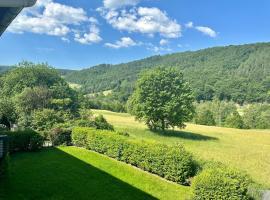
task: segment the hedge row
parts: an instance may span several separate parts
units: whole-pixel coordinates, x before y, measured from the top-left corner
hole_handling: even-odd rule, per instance
[[[24,131],[8,132],[10,131],[2,132],[0,134],[2,135],[6,135],[8,136],[9,150],[10,153],[21,151],[35,151],[41,149],[43,144],[43,137],[38,133],[32,130],[22,130]]]
[[[132,140],[125,136],[117,134],[116,132],[86,128],[74,128],[72,134],[72,141],[74,145],[86,148],[119,160],[133,165],[144,170],[158,175],[167,179],[181,184],[185,184],[189,183],[189,178],[195,175],[197,169],[197,165],[191,154],[186,151],[181,145],[175,146],[170,146],[154,143]]]
[[[212,166],[202,171],[199,175],[195,177],[192,184],[193,192],[193,200],[207,200],[211,199],[228,200],[247,200],[251,199],[248,193],[248,189],[252,182],[250,178],[245,174],[235,169],[230,168],[225,166]]]

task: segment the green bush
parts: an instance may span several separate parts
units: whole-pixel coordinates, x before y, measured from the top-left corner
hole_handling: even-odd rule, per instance
[[[244,127],[244,121],[243,121],[241,116],[240,115],[236,110],[235,112],[234,112],[226,118],[225,122],[225,126],[230,128],[234,128],[243,129]]]
[[[197,124],[210,126],[214,126],[216,125],[215,120],[213,114],[210,110],[202,110],[204,111],[197,112],[196,116],[195,117],[195,123]]]
[[[32,130],[22,130],[24,131],[8,132],[3,132],[0,134],[6,135],[8,136],[9,146],[9,152],[26,151],[35,151],[41,149],[44,141],[43,137],[38,133]]]
[[[96,128],[95,122],[93,121],[91,121],[87,119],[88,120],[84,119],[79,119],[81,120],[76,120],[75,123],[76,126],[83,127],[89,127]]]
[[[158,175],[172,181],[182,184],[189,184],[189,178],[196,174],[197,165],[191,154],[186,151],[181,145],[175,146],[170,146],[154,143],[131,140],[130,138],[111,131],[99,130],[88,128],[74,128],[72,132],[72,140],[74,145],[86,148],[130,164],[144,170]]]
[[[66,145],[71,145],[71,131],[70,129],[56,128],[52,130],[49,134],[49,138],[52,143],[53,146]]]
[[[193,192],[193,200],[208,200],[210,199],[215,200],[245,200],[250,199],[248,195],[248,189],[251,182],[248,176],[237,170],[225,167],[215,167],[211,167],[204,170],[197,176],[194,179],[192,184]]]
[[[103,115],[98,115],[98,116],[94,118],[95,127],[98,129],[105,130],[109,130],[113,131],[114,129],[114,127],[110,124],[108,123],[106,119],[105,119]]]
[[[4,156],[4,158],[0,159],[0,178],[5,176],[8,175],[9,169],[9,154],[5,155],[7,156]]]

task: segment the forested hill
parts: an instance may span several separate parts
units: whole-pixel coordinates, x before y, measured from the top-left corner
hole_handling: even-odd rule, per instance
[[[7,66],[0,66],[0,74],[5,72],[11,69],[13,67]]]
[[[171,54],[163,56],[156,56],[124,64],[114,65],[101,65],[67,74],[66,79],[70,82],[80,84],[84,87],[84,92],[89,93],[114,89],[115,90],[129,90],[133,86],[138,74],[142,70],[160,66],[167,67],[175,67],[183,72],[185,77],[190,83],[198,100],[208,100],[216,96],[222,99],[232,100],[240,103],[244,102],[269,101],[270,81],[270,43],[258,43],[254,44],[236,46],[218,47],[210,48],[193,52],[187,52]]]

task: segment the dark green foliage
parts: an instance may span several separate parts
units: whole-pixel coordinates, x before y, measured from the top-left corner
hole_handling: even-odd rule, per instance
[[[127,97],[127,98],[122,99],[119,93],[113,92],[112,94],[104,95],[103,93],[99,93],[91,95],[86,95],[88,96],[81,99],[80,98],[81,104],[83,104],[85,108],[92,109],[109,110],[115,112],[126,112],[126,106],[125,106],[128,96]]]
[[[20,94],[16,95],[16,100],[15,100],[18,111],[23,113],[30,114],[34,110],[48,108],[50,104],[52,96],[52,94],[50,90],[45,86],[37,86],[39,87],[25,88]]]
[[[153,130],[159,129],[164,130],[170,127],[177,127],[181,128],[185,127],[184,123],[192,119],[194,111],[193,103],[194,99],[193,95],[188,83],[184,80],[182,74],[173,69],[157,68],[157,69],[143,73],[140,77],[136,85],[136,88],[128,103],[129,111],[131,114],[135,115],[138,120],[144,121],[149,128]]]
[[[49,67],[48,65],[44,64],[38,64],[36,65],[32,63],[24,62],[18,65],[18,66],[7,73],[2,77],[1,78],[4,84],[3,85],[1,92],[2,95],[8,96],[12,96],[21,93],[26,88],[31,88],[37,86],[46,86],[49,88],[57,84],[65,83],[64,82],[64,81],[59,75],[57,71]]]
[[[72,141],[74,145],[87,148],[87,149],[95,151],[116,159],[133,165],[144,170],[158,175],[167,179],[181,184],[185,184],[189,183],[189,178],[195,174],[197,168],[197,164],[193,159],[192,155],[185,150],[182,145],[174,146],[169,146],[161,144],[145,142],[141,141],[136,141],[132,140],[125,136],[120,135],[114,132],[108,131],[102,131],[89,128],[74,128],[72,132]]]
[[[73,132],[69,129],[57,128],[55,128],[51,130],[48,136],[50,140],[51,141],[53,146],[66,145],[66,146],[71,145],[71,132]]]
[[[196,116],[195,117],[195,122],[196,124],[205,125],[212,126],[216,125],[215,120],[213,114],[210,110],[202,110],[201,112],[197,112]]]
[[[46,109],[42,110],[38,110],[34,111],[31,122],[31,127],[36,130],[41,131],[46,131],[51,130],[53,126],[59,123],[63,123],[64,122],[64,118],[62,114],[61,116],[61,113],[51,109]]]
[[[248,189],[251,183],[251,181],[248,176],[237,170],[219,166],[220,167],[216,167],[208,168],[202,171],[199,175],[195,177],[192,183],[194,197],[192,198],[195,200],[210,200],[208,199],[217,200],[247,200],[251,198],[248,195]]]
[[[108,123],[106,119],[105,119],[103,115],[99,115],[95,117],[94,120],[95,127],[98,129],[105,130],[112,130],[110,131],[114,130],[114,127],[110,124]]]
[[[99,115],[93,118],[94,117],[85,118],[85,117],[81,115],[81,119],[75,121],[75,125],[81,127],[91,127],[96,129],[107,130],[114,130],[114,126],[107,122],[103,115]]]
[[[255,129],[269,129],[270,127],[270,105],[268,104],[254,104],[246,107],[244,110],[243,120],[245,124],[245,127]]]
[[[21,151],[36,151],[42,148],[43,142],[44,141],[42,136],[38,133],[32,130],[23,130],[25,131],[7,132],[3,132],[0,134],[6,135],[8,136],[9,146],[9,152],[11,153]]]
[[[81,119],[80,120],[76,120],[75,123],[76,126],[83,127],[91,127],[96,128],[95,123],[94,121]]]
[[[235,128],[241,129],[244,128],[244,123],[242,118],[238,112],[236,111],[234,112],[226,118],[225,125],[226,127]]]
[[[0,66],[0,74],[3,73],[7,72],[9,70],[13,68],[10,66]]]
[[[15,105],[11,98],[3,97],[1,95],[0,100],[0,123],[8,129],[12,128],[11,127],[11,124],[15,122],[17,120],[17,116],[15,110]]]
[[[78,96],[76,92],[70,88],[66,81],[60,77],[57,71],[53,69],[46,64],[36,64],[27,62],[23,62],[16,67],[4,74],[0,78],[0,124],[4,124],[8,128],[10,128],[12,124],[19,124],[21,128],[32,128],[43,131],[52,127],[56,123],[62,123],[65,113],[70,113],[70,117],[76,117],[79,105],[78,104]],[[56,110],[62,119],[56,120]]]
[[[232,114],[233,112],[237,112],[237,108],[235,104],[236,103],[224,101],[217,100],[219,99],[214,99],[214,100],[210,102],[210,101],[198,103],[195,104],[197,116],[201,117],[200,116],[205,114],[209,114],[208,117],[211,118],[210,114],[211,115],[212,114],[214,119],[215,125],[220,126],[224,126],[226,118]],[[201,120],[197,120],[199,125],[201,123],[200,121],[204,122],[202,124],[206,125],[208,124],[204,121],[201,121],[204,119],[199,119]],[[209,110],[211,113],[211,114],[208,112]],[[195,124],[196,122],[196,117],[195,119]],[[212,119],[209,120],[212,121]]]
[[[10,160],[9,154],[6,155],[2,158],[0,160],[0,180],[1,182],[1,178],[6,177],[4,176],[8,176],[9,172]]]
[[[190,82],[192,90],[194,90],[197,101],[206,100],[212,100],[215,96],[222,100],[231,100],[241,104],[244,102],[261,102],[270,101],[270,70],[269,66],[270,60],[270,43],[260,43],[254,44],[236,46],[218,47],[192,52],[177,53],[163,56],[156,56],[128,63],[116,65],[101,65],[68,74],[65,79],[71,82],[77,83],[82,85],[82,89],[86,94],[100,92],[108,90],[113,90],[118,93],[120,90],[123,97],[129,96],[132,92],[130,92],[134,86],[138,75],[142,70],[155,68],[159,66],[168,67],[175,66],[177,70],[182,71],[185,77]]]

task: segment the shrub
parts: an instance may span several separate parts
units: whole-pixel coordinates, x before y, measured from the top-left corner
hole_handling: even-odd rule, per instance
[[[195,123],[197,124],[210,126],[214,126],[216,125],[215,120],[213,114],[210,110],[203,110],[199,112],[198,111],[195,117]]]
[[[243,120],[245,125],[247,128],[258,129],[266,129],[270,128],[270,105],[266,104],[253,104],[248,106],[244,109],[244,111]]]
[[[32,130],[23,130],[25,131],[7,132],[3,132],[2,131],[3,135],[8,135],[9,147],[9,152],[26,151],[35,151],[41,149],[44,141],[42,136],[38,133]]]
[[[95,122],[93,121],[82,119],[75,121],[75,125],[81,127],[89,127],[96,128]]]
[[[49,134],[49,138],[52,143],[53,146],[66,145],[71,145],[71,131],[70,129],[56,128],[52,130]]]
[[[110,124],[108,123],[106,119],[105,119],[103,115],[97,115],[99,116],[95,117],[94,122],[97,129],[108,130],[114,130],[114,127]]]
[[[181,145],[175,146],[170,146],[154,143],[132,140],[128,137],[119,134],[115,132],[103,130],[104,131],[87,128],[74,128],[72,134],[72,140],[74,145],[89,149],[127,163],[165,178],[172,181],[182,184],[188,184],[189,180],[188,179],[194,175],[197,169],[197,165],[191,154],[186,151]]]
[[[218,166],[220,167],[215,167],[207,168],[201,172],[198,176],[194,178],[192,185],[193,191],[193,200],[207,200],[211,199],[228,200],[242,200],[249,199],[248,192],[248,188],[251,182],[248,176],[236,170],[230,168],[224,167]]]
[[[8,153],[5,157],[4,155],[4,158],[0,159],[0,178],[5,176],[8,175],[9,169],[9,161],[10,163],[9,159],[9,155]]]
[[[244,123],[241,116],[240,115],[240,114],[236,111],[234,112],[226,118],[225,122],[225,126],[227,127],[234,128],[243,129],[244,127]]]

